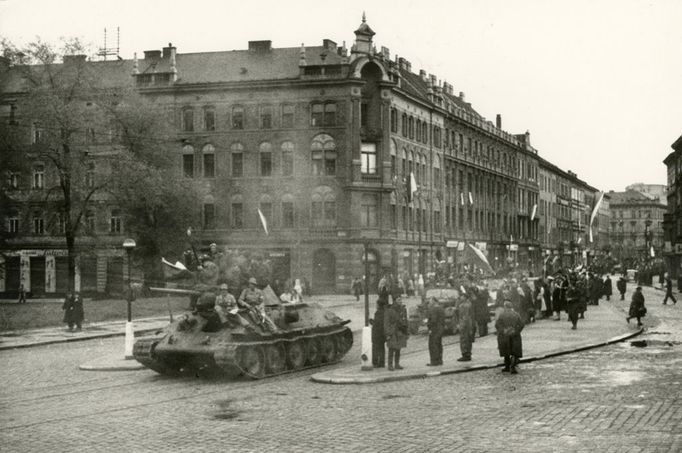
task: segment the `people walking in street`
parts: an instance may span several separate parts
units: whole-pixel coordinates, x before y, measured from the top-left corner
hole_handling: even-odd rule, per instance
[[[624,276],[622,274],[617,281],[616,286],[620,294],[620,300],[624,300],[624,297],[626,292],[627,282]]]
[[[384,324],[384,331],[386,340],[386,344],[388,348],[388,371],[404,369],[400,364],[400,355],[401,349],[406,347],[408,335],[408,322],[407,313],[401,298],[397,298],[386,310]]]
[[[504,358],[504,365],[503,372],[509,372],[512,374],[517,374],[517,370],[516,365],[518,364],[519,358],[523,356],[521,332],[524,326],[520,316],[513,309],[513,304],[509,301],[504,301],[504,310],[499,316],[495,324],[497,334],[498,348],[500,356]]]
[[[26,303],[26,293],[25,288],[23,284],[21,284],[19,288],[19,295],[17,303],[21,304],[22,303]]]
[[[606,297],[606,300],[609,301],[612,294],[613,289],[612,285],[612,281],[610,277],[610,274],[607,274],[603,283],[603,292]]]
[[[668,298],[672,300],[675,305],[677,303],[676,299],[673,294],[673,284],[671,279],[667,271],[664,275],[664,281],[666,292],[665,297],[662,303],[666,306]]]
[[[432,297],[429,302],[429,307],[427,324],[429,335],[429,349],[430,361],[426,366],[439,366],[443,364],[443,351],[442,338],[445,325],[445,313],[443,308],[436,298]]]
[[[84,314],[83,303],[80,295],[77,291],[74,295],[69,291],[66,296],[62,307],[64,314],[63,320],[68,326],[69,331],[72,332],[75,325],[77,331],[80,331],[82,327],[82,322],[84,318]]]
[[[458,361],[471,361],[473,337],[475,332],[472,304],[470,300],[472,296],[468,293],[464,292],[465,293],[457,306],[457,310],[459,322],[460,347],[461,353],[461,357],[456,360]]]
[[[572,324],[572,330],[576,330],[582,304],[581,297],[581,292],[577,285],[577,281],[569,281],[568,289],[566,291],[566,309],[569,319]]]
[[[372,326],[372,333],[371,337],[372,343],[372,365],[376,368],[381,368],[385,367],[386,355],[385,351],[386,349],[385,345],[386,341],[385,331],[384,327],[386,310],[386,305],[380,300],[378,299],[376,311],[375,310]]]
[[[626,317],[626,321],[629,323],[631,318],[636,318],[638,327],[642,327],[641,318],[646,315],[647,310],[645,306],[645,299],[642,293],[642,287],[638,286],[632,296],[628,317]]]

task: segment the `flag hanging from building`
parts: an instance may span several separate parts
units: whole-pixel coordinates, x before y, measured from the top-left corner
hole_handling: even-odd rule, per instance
[[[269,235],[267,224],[267,221],[264,215],[260,209],[258,209],[258,213],[264,230],[267,236],[268,235]]]
[[[650,251],[650,255],[653,259],[655,256],[655,251],[653,246],[651,246]]]
[[[534,219],[536,214],[537,208],[537,204],[534,204],[532,209],[531,218],[530,216],[531,223]]]
[[[473,197],[471,192],[468,193],[469,203],[471,205],[473,205],[474,201],[473,203]]]
[[[417,190],[417,184],[413,172],[410,172],[410,177],[408,183],[408,191],[407,195],[408,199],[408,202],[412,202],[414,199],[414,194]]]
[[[592,212],[590,217],[589,230],[589,236],[591,244],[593,242],[593,238],[592,227],[594,220],[596,217],[604,196],[604,192],[601,192],[601,194]]]
[[[460,197],[461,205],[463,206],[465,204],[464,200],[464,196],[463,192],[460,192]]]

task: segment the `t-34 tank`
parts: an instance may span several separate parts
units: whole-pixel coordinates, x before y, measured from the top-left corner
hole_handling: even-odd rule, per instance
[[[344,320],[315,303],[266,303],[264,313],[253,307],[240,307],[232,309],[227,315],[226,321],[222,321],[210,303],[201,303],[202,299],[212,300],[203,293],[194,312],[183,315],[155,336],[141,338],[135,342],[133,352],[135,359],[147,367],[159,373],[169,375],[208,375],[223,374],[233,377],[244,375],[256,379],[337,362],[351,349],[353,339],[351,330],[346,326],[350,321]],[[164,291],[190,293],[184,290]]]

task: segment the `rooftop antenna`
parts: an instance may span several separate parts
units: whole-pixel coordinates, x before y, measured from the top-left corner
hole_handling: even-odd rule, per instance
[[[117,35],[116,46],[114,49],[113,47],[109,48],[107,46],[107,30],[108,29],[104,28],[104,46],[99,49],[97,55],[103,57],[104,61],[107,61],[107,56],[116,56],[119,60],[121,59],[119,55],[120,49],[120,27],[117,27]]]

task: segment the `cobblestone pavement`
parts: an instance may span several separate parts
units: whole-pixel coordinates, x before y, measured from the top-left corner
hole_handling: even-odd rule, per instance
[[[92,373],[77,370],[78,364],[94,355],[108,353],[123,347],[119,337],[0,352],[3,364],[0,397],[0,441],[4,451],[70,451],[87,448],[96,451],[307,451],[415,451],[490,452],[500,450],[531,452],[682,452],[682,343],[682,306],[660,306],[661,294],[647,291],[649,314],[645,321],[650,334],[635,339],[643,348],[624,343],[523,365],[518,376],[489,370],[433,378],[362,386],[336,386],[310,383],[312,370],[260,381],[171,379],[146,371]],[[357,342],[345,360],[355,360],[360,350]],[[616,302],[617,306],[627,309],[626,302]]]

